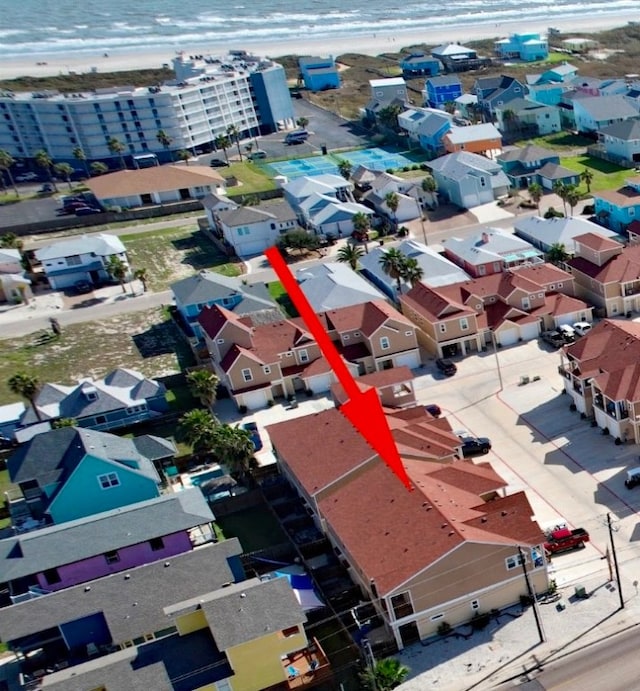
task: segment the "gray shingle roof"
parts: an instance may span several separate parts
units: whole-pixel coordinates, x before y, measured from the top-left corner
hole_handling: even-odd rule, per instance
[[[92,581],[89,585],[84,584],[4,608],[0,620],[0,640],[9,641],[88,616],[98,612],[103,613],[114,643],[119,643],[166,628],[170,623],[162,606],[217,590],[224,584],[235,580],[227,559],[241,554],[242,549],[236,537],[216,544],[203,547],[181,555]]]
[[[470,170],[479,170],[490,173],[496,173],[501,170],[500,166],[495,162],[483,156],[471,153],[461,151],[443,156],[431,161],[427,164],[432,170],[437,171],[446,172],[447,176],[454,178],[454,179],[461,178],[468,174]]]
[[[613,124],[600,130],[601,134],[625,141],[636,140],[640,139],[640,120],[634,119]]]
[[[539,175],[551,180],[561,180],[567,178],[572,178],[580,174],[575,171],[564,167],[558,164],[550,162],[547,162],[537,171]]]
[[[201,604],[218,648],[223,651],[232,647],[287,628],[303,624],[306,620],[306,616],[296,598],[287,579],[282,577],[267,581],[254,579],[233,585],[210,594]]]
[[[569,254],[573,254],[575,250],[574,238],[587,233],[594,233],[612,239],[619,239],[615,232],[591,222],[586,219],[576,217],[544,219],[540,217],[520,217],[515,220],[514,233],[521,237],[544,249],[551,247],[554,243],[562,243]]]
[[[185,306],[197,304],[204,304],[240,294],[244,297],[236,306],[230,308],[235,314],[247,314],[259,310],[277,308],[275,303],[270,296],[264,283],[245,284],[237,277],[227,277],[217,273],[207,271],[203,271],[195,275],[181,280],[171,285],[171,289],[177,302]]]
[[[41,261],[59,258],[78,254],[93,253],[98,256],[103,257],[126,252],[124,245],[118,237],[114,235],[101,233],[96,235],[85,235],[54,243],[35,251],[36,258]]]
[[[518,147],[502,152],[498,157],[498,161],[509,161],[507,162],[518,161],[524,163],[531,163],[535,161],[543,161],[549,158],[558,158],[558,154],[552,150],[540,147],[533,144],[529,144],[522,148]]]
[[[596,121],[623,118],[630,118],[638,116],[638,110],[633,106],[621,95],[611,95],[607,96],[595,96],[579,99],[580,106]]]
[[[65,481],[87,454],[100,458],[117,462],[132,461],[138,463],[138,471],[158,482],[159,478],[152,462],[140,453],[131,439],[123,438],[107,433],[87,429],[67,427],[48,431],[37,435],[22,445],[6,462],[12,482],[19,483],[37,478],[40,486]],[[136,472],[134,468],[128,466],[132,472]]]
[[[498,229],[488,227],[483,229],[483,233],[462,239],[453,237],[443,241],[443,246],[469,265],[475,266],[494,261],[508,255],[516,255],[524,259],[530,259],[536,256],[542,256],[542,253],[529,243],[518,237]]]
[[[430,84],[435,87],[442,86],[452,86],[456,85],[461,86],[460,80],[457,76],[453,75],[441,75],[439,76],[431,77],[426,80],[426,84]]]
[[[380,292],[346,265],[333,262],[305,269],[301,269],[296,272],[296,279],[301,284],[301,288],[314,310],[318,312],[359,304],[373,300],[386,299]]]
[[[177,452],[175,444],[169,439],[152,435],[140,435],[132,439],[134,445],[140,454],[152,461],[156,461],[174,456]]]
[[[0,540],[0,584],[50,569],[83,560],[110,551],[137,544],[209,523],[214,517],[201,491],[196,487],[74,521],[64,523],[21,535]]]

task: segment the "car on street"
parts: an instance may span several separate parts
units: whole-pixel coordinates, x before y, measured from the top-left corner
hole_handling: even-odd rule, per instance
[[[78,280],[73,286],[72,291],[76,294],[85,294],[89,293],[93,291],[93,287],[91,283],[85,280]]]
[[[254,160],[266,159],[267,157],[267,152],[262,150],[256,150],[248,155],[248,159],[253,161]]]
[[[26,182],[36,180],[38,179],[38,175],[36,173],[32,172],[28,172],[19,175],[15,177],[16,182]]]
[[[436,404],[426,404],[424,407],[427,412],[431,415],[436,418],[440,417],[441,413],[442,412],[440,407]]]
[[[211,159],[209,163],[210,167],[223,167],[228,165],[226,161],[222,159],[218,158],[213,158],[215,159]]]
[[[254,421],[250,421],[243,424],[242,428],[249,432],[256,452],[262,449],[263,445],[258,429],[257,425]]]
[[[555,330],[547,330],[549,331],[544,331],[540,334],[540,338],[545,342],[553,346],[554,347],[558,348],[566,344],[566,341],[564,337],[559,331]]]
[[[442,372],[447,376],[452,376],[457,372],[457,368],[454,362],[447,358],[437,358],[435,362],[437,369]]]
[[[490,440],[485,437],[477,437],[471,436],[466,433],[458,433],[458,436],[461,441],[462,456],[466,458],[478,455],[486,455],[492,448]]]

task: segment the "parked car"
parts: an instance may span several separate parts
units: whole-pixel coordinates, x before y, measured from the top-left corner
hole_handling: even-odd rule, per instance
[[[583,528],[571,529],[566,528],[551,532],[547,537],[547,541],[544,544],[545,551],[549,554],[554,554],[575,549],[584,548],[590,539],[589,533]]]
[[[55,190],[54,185],[51,183],[44,183],[38,191],[39,194],[49,194],[54,192]]]
[[[76,294],[85,294],[89,293],[93,291],[93,285],[89,282],[85,280],[78,280],[74,285],[72,290]]]
[[[248,155],[248,159],[251,160],[255,160],[266,159],[267,157],[267,152],[262,150],[256,150]]]
[[[640,468],[634,468],[626,471],[626,476],[624,482],[626,488],[631,489],[636,486],[640,484]]]
[[[242,428],[250,432],[255,451],[262,449],[263,445],[258,429],[257,424],[252,421],[242,424]]]
[[[424,406],[425,410],[431,415],[436,418],[440,417],[441,413],[442,412],[440,407],[436,404],[428,404]]]
[[[573,343],[577,338],[576,332],[573,327],[567,324],[563,324],[558,327],[558,330],[562,335],[567,343]]]
[[[587,334],[591,330],[592,326],[589,322],[575,322],[572,327],[578,336],[583,336]]]
[[[540,338],[547,343],[557,348],[567,343],[564,337],[558,330],[548,330],[550,331],[545,331],[540,334]]]
[[[76,216],[84,216],[102,213],[102,210],[94,207],[88,206],[83,206],[75,209],[74,212]]]
[[[15,182],[24,182],[33,181],[38,179],[38,175],[33,172],[26,172],[15,177]]]
[[[464,458],[466,458],[478,455],[486,455],[492,448],[490,440],[485,437],[477,437],[462,435],[458,435],[462,443],[461,444],[462,454]]]
[[[227,162],[225,160],[218,158],[213,158],[215,159],[211,159],[209,163],[210,167],[220,167],[227,166]]]
[[[437,358],[435,362],[437,368],[447,376],[452,376],[457,372],[457,368],[455,364],[450,359],[446,358]]]

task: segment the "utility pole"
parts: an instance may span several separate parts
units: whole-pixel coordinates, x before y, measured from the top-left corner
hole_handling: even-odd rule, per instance
[[[376,662],[375,657],[372,650],[370,642],[367,638],[362,639],[362,643],[365,649],[365,657],[368,658],[371,671],[371,678],[373,691],[377,691],[378,687],[377,682],[375,676]],[[368,651],[368,655],[366,654]]]
[[[540,643],[544,643],[546,639],[542,625],[539,609],[539,604],[534,590],[530,581],[529,574],[526,567],[526,561],[524,553],[520,545],[518,547],[519,556],[526,584],[528,594],[532,601],[535,620],[540,640]]]
[[[625,605],[622,592],[620,574],[617,557],[613,535],[614,532],[610,513],[607,513],[607,523],[608,527],[612,553],[616,577],[618,588],[620,604],[620,609],[624,609]]]

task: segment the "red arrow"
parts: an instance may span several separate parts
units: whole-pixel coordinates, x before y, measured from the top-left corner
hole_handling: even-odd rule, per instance
[[[409,490],[413,489],[398,452],[376,391],[373,387],[363,393],[325,330],[277,248],[272,246],[264,252],[289,296],[337,377],[349,400],[341,406],[340,410]]]

